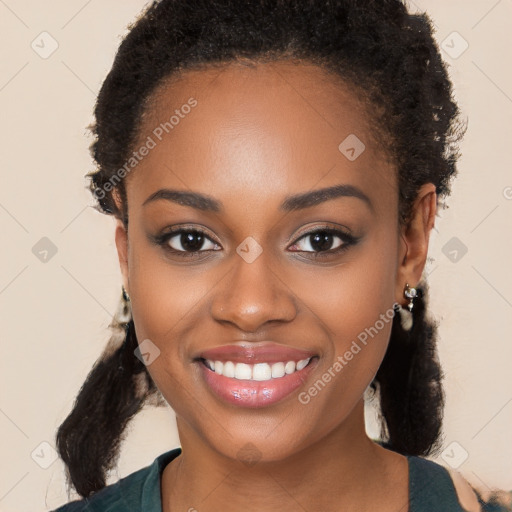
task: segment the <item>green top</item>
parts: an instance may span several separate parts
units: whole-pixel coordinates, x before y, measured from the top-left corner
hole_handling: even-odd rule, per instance
[[[113,484],[107,486],[86,499],[74,501],[60,507],[52,512],[162,512],[161,502],[160,479],[164,468],[182,452],[180,447],[157,456],[152,464],[133,473]],[[465,512],[458,500],[453,482],[447,470],[442,466],[432,461],[416,456],[407,456],[409,467],[409,499],[410,505],[409,512]],[[500,505],[485,504],[479,497],[483,512],[500,512],[508,510]]]

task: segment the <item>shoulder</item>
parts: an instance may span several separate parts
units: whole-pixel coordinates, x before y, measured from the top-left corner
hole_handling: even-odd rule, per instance
[[[459,472],[450,468],[446,468],[452,480],[460,505],[468,512],[483,512],[479,499],[473,488]]]
[[[440,507],[449,507],[449,510],[464,512],[485,512],[482,508],[478,497],[474,490],[461,474],[434,461],[421,457],[409,456],[410,498],[413,510],[434,510]]]
[[[410,456],[410,496],[413,510],[435,510],[435,507],[448,506],[450,511],[455,510],[459,512],[512,512],[512,491],[493,490],[483,493],[473,487],[458,471],[422,457]]]
[[[461,512],[512,512],[512,490],[507,491],[498,489],[490,489],[483,492],[478,488],[473,487],[458,471],[428,459],[417,456],[408,456],[409,464],[409,475],[411,512],[429,512],[433,510],[447,510]]]
[[[129,475],[121,479],[117,482],[103,488],[89,497],[74,501],[64,505],[53,512],[102,512],[131,511],[140,510],[140,508],[135,508],[135,503],[140,502],[140,497],[143,483],[147,478],[150,469],[150,465]]]
[[[152,464],[134,472],[114,483],[107,486],[88,497],[67,503],[52,512],[139,512],[143,510],[147,512],[160,510],[161,505],[160,496],[160,476],[163,469],[170,461],[181,453],[181,449],[177,448],[162,454],[156,458]]]
[[[459,500],[467,512],[479,511],[484,512],[512,512],[512,490],[508,492],[500,489],[490,489],[483,491],[480,489],[476,489],[458,472],[454,470],[448,470],[453,481],[459,497]]]

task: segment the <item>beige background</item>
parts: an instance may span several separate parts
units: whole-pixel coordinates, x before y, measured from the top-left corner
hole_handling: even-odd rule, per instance
[[[59,459],[51,464],[55,430],[67,414],[79,388],[108,337],[107,326],[116,307],[121,283],[113,239],[113,221],[91,209],[92,198],[85,189],[84,174],[93,169],[88,150],[91,139],[85,128],[91,121],[95,96],[109,68],[124,29],[145,4],[144,0],[57,0],[50,2],[0,0],[0,76],[1,148],[0,220],[2,243],[0,274],[0,332],[2,353],[0,379],[0,437],[2,460],[0,471],[0,511],[48,510],[67,501]],[[459,178],[455,181],[449,209],[441,212],[431,242],[429,273],[432,313],[441,320],[440,354],[446,375],[447,402],[444,435],[445,456],[434,459],[445,465],[456,465],[468,457],[457,469],[476,487],[498,486],[512,491],[512,274],[509,267],[512,260],[512,177],[511,168],[512,76],[510,64],[512,21],[512,0],[417,0],[410,8],[429,11],[437,27],[436,38],[453,56],[442,50],[455,85],[456,96],[470,124],[463,144]],[[153,461],[158,454],[178,445],[173,412],[163,408],[145,410],[133,422],[120,459],[118,476],[125,475]],[[30,45],[45,30],[60,46],[45,60]],[[44,264],[31,250],[45,236],[56,246],[57,253]],[[452,243],[467,246],[467,253],[453,262]],[[368,414],[368,430],[373,431],[372,415]],[[466,40],[470,47],[456,57]],[[45,50],[51,49],[49,36],[45,36]]]

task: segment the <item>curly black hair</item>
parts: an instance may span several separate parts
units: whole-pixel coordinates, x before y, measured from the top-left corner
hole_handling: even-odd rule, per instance
[[[411,14],[401,0],[162,0],[151,4],[134,24],[120,46],[111,69],[97,98],[91,152],[99,168],[88,175],[98,210],[128,223],[125,187],[120,171],[134,148],[140,128],[141,119],[155,91],[164,81],[188,70],[220,66],[237,61],[270,62],[284,59],[315,64],[342,80],[361,98],[373,119],[376,136],[386,141],[385,150],[396,166],[399,195],[399,223],[406,225],[419,189],[425,183],[434,183],[439,198],[450,194],[450,181],[455,175],[459,141],[464,132],[446,68],[434,39],[432,23],[426,14]],[[123,433],[128,422],[158,391],[145,367],[133,354],[137,346],[133,321],[124,324],[128,334],[111,341],[82,386],[71,412],[57,431],[57,448],[68,470],[68,479],[80,495],[86,497],[104,487],[107,473],[116,463]],[[413,327],[410,331],[403,330],[398,314],[394,317],[389,346],[371,387],[379,393],[382,433],[386,447],[402,454],[428,455],[439,449],[444,403],[443,376],[436,353],[436,322],[427,316],[427,283],[423,282],[417,287],[421,294],[413,310]],[[119,208],[114,199],[114,190],[122,200]]]

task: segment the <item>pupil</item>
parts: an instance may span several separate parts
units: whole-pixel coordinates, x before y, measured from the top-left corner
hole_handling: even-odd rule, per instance
[[[313,241],[311,244],[314,249],[320,251],[326,251],[330,249],[332,244],[332,234],[325,232],[320,232],[312,235]]]
[[[203,244],[204,236],[200,233],[182,233],[181,238],[181,243],[184,249],[188,250],[192,252],[199,250]]]

